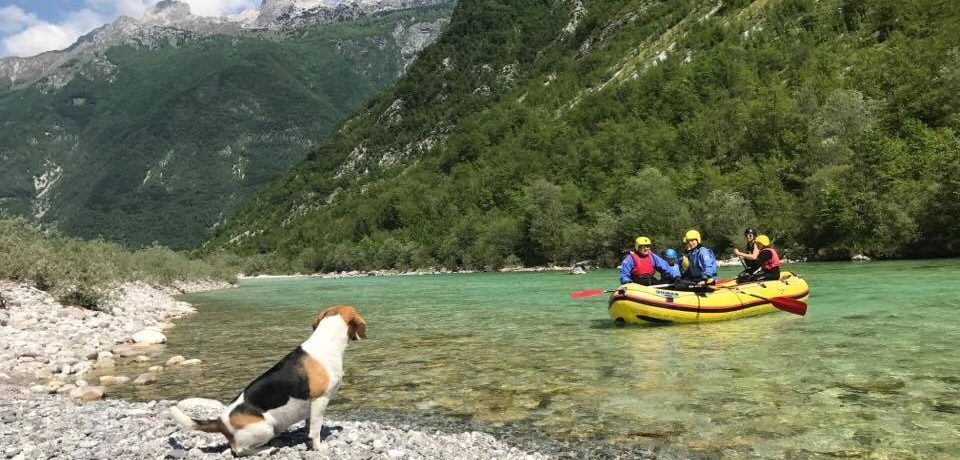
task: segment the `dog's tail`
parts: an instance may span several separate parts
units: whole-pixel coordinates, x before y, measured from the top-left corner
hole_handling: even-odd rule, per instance
[[[192,419],[176,406],[170,407],[170,413],[174,420],[186,429],[197,430],[207,432],[213,432],[224,433],[226,430],[222,420],[218,418],[205,420]]]

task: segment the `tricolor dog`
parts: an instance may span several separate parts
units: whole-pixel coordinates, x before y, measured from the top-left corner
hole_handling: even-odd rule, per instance
[[[308,435],[314,447],[319,444],[324,411],[340,385],[343,374],[342,357],[348,341],[366,338],[365,322],[352,306],[334,306],[317,315],[313,322],[313,332],[309,338],[270,369],[253,381],[224,411],[218,419],[194,420],[175,406],[170,409],[172,417],[185,428],[220,433],[226,436],[232,452],[237,456],[258,452],[263,445],[295,423],[306,419]]]

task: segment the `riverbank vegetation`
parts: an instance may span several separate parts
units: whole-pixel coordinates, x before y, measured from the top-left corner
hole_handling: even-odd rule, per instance
[[[643,2],[612,0],[584,3],[585,11],[574,9],[579,2],[509,2],[461,0],[443,38],[424,51],[405,77],[308,154],[308,160],[274,183],[213,236],[211,247],[270,257],[286,270],[318,271],[429,266],[493,268],[518,262],[527,265],[590,259],[611,267],[637,234],[648,234],[660,248],[677,245],[684,229],[697,227],[722,254],[749,224],[770,235],[781,252],[791,258],[838,259],[861,253],[880,258],[960,255],[960,8],[947,1],[813,0]]]
[[[135,251],[128,250],[119,244],[101,241],[85,241],[42,231],[22,218],[0,219],[0,278],[29,282],[39,289],[51,292],[63,303],[96,309],[100,307],[104,290],[122,282],[139,281],[162,285],[171,285],[178,281],[205,280],[218,280],[234,282],[240,267],[240,257],[220,253],[210,254],[201,259],[160,246],[155,246]]]

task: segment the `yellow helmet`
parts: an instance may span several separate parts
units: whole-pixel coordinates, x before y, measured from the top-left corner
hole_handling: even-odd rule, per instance
[[[755,242],[762,245],[766,247],[770,246],[770,240],[768,236],[764,234],[761,234],[755,238]]]
[[[691,230],[687,231],[684,237],[684,242],[687,242],[693,240],[701,241],[701,237],[700,233],[696,230]]]
[[[640,247],[645,245],[647,246],[651,246],[652,244],[651,240],[648,237],[644,236],[640,236],[636,238],[635,243],[635,249],[639,249]]]

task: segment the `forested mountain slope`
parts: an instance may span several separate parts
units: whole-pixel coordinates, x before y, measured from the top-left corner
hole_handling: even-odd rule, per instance
[[[237,23],[191,16],[185,3],[162,1],[140,21],[124,17],[82,38],[69,50],[45,53],[34,58],[0,59],[0,214],[24,215],[71,236],[102,237],[138,247],[157,242],[175,248],[194,248],[208,237],[208,231],[268,183],[270,179],[304,159],[307,148],[325,137],[340,119],[360,108],[366,100],[398,79],[423,46],[437,37],[453,6],[425,0],[426,7],[366,14],[367,3],[348,2],[329,11],[349,17],[288,27],[284,22],[272,22],[270,31],[241,28]]]
[[[246,254],[261,254],[277,267],[304,270],[442,265],[491,269],[506,264],[593,259],[612,265],[637,234],[649,234],[660,246],[677,245],[684,229],[697,227],[722,253],[748,224],[770,235],[781,251],[792,257],[838,258],[860,253],[883,257],[957,254],[960,231],[960,5],[947,1],[828,0],[682,1],[609,0],[596,2],[461,0],[443,37],[424,51],[405,77],[344,123],[299,166],[275,182],[218,231],[208,247],[229,247]]]

